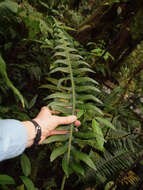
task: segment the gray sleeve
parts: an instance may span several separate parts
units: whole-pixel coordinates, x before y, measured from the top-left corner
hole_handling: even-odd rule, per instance
[[[28,138],[28,136],[25,128],[20,121],[12,119],[3,119],[5,120],[0,120],[0,161],[11,158],[15,157],[21,154],[25,149],[27,144]]]

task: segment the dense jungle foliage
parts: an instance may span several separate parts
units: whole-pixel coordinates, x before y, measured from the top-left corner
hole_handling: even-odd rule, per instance
[[[42,145],[28,149],[19,157],[9,160],[4,161],[0,163],[0,190],[90,190],[122,190],[126,189],[133,190],[137,189],[142,190],[143,186],[143,67],[143,0],[88,0],[84,1],[80,0],[0,0],[0,119],[13,118],[23,121],[35,117],[42,106],[49,106],[51,109],[59,111],[61,116],[63,115],[76,114],[81,123],[77,133],[76,128],[73,124],[66,126],[59,126],[56,130],[63,130],[68,129],[69,133],[65,135],[55,135],[47,138]]]

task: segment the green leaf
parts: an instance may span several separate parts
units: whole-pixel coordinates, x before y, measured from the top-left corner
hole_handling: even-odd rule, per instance
[[[104,143],[105,139],[104,141],[104,136],[101,129],[99,125],[99,123],[97,123],[93,118],[92,123],[92,125],[93,131],[96,136],[97,149],[101,150],[102,152],[104,149]]]
[[[31,109],[35,104],[38,97],[38,95],[35,95],[30,102],[28,106],[28,109]]]
[[[67,99],[71,99],[71,94],[59,93],[54,93],[50,95],[43,99],[45,100],[55,98]]]
[[[62,83],[66,81],[66,83],[69,79],[70,81],[70,77],[65,77],[60,79],[59,80],[57,86],[59,89],[61,87]]]
[[[98,81],[97,83],[94,79],[87,77],[78,77],[80,78],[75,78],[75,82],[78,83],[84,83],[91,82],[98,85]]]
[[[65,107],[65,108],[72,105],[70,102],[63,102],[65,101],[61,102],[63,101],[59,102],[55,101],[50,103],[49,102],[48,106],[58,106]]]
[[[104,190],[108,190],[113,189],[111,190],[116,190],[117,186],[118,185],[113,185],[116,183],[114,181],[110,181],[105,185]],[[113,188],[113,186],[114,186],[114,187]],[[112,187],[112,188],[111,189],[111,187]]]
[[[77,115],[77,119],[79,119],[85,112],[85,110],[79,109],[78,110],[76,117]]]
[[[70,165],[71,169],[77,173],[82,174],[80,175],[84,176],[84,168],[78,163],[72,161],[71,163],[70,161]]]
[[[94,71],[88,68],[79,68],[81,69],[77,69],[73,71],[75,75],[76,74],[81,74],[83,72],[89,72],[96,73]]]
[[[72,151],[73,157],[74,155],[76,159],[77,158],[85,163],[90,167],[95,170],[97,170],[93,162],[88,155],[82,152],[78,151],[74,149]]]
[[[61,44],[59,45],[58,45],[54,48],[55,50],[62,49],[64,50],[65,46]]]
[[[75,60],[79,59],[82,59],[83,61],[83,57],[77,54],[70,54],[70,58],[73,59],[77,59]]]
[[[58,56],[62,57],[66,57],[67,56],[65,52],[56,52],[53,57],[57,57],[55,56],[60,57]]]
[[[63,170],[68,178],[69,175],[69,168],[67,162],[67,154],[65,154],[62,160],[62,166]]]
[[[88,100],[92,100],[101,104],[103,104],[99,99],[92,95],[80,95],[79,99],[82,101]]]
[[[58,88],[56,86],[49,84],[46,84],[42,85],[38,88],[45,88],[53,90],[57,90],[58,92]]]
[[[25,185],[27,190],[35,190],[35,187],[33,183],[28,177],[24,176],[20,176],[21,179]]]
[[[84,105],[85,109],[89,110],[87,109],[92,110],[102,115],[103,115],[103,112],[97,107],[89,103],[88,103]]]
[[[67,60],[65,59],[59,59],[55,61],[54,60],[54,64],[61,64],[68,65]]]
[[[0,175],[0,184],[2,185],[15,184],[15,182],[13,178],[7,175],[1,174]]]
[[[101,91],[97,88],[93,86],[88,86],[84,85],[86,86],[80,86],[75,90],[78,92],[87,92],[88,90],[98,92],[99,92]]]
[[[17,95],[21,102],[23,107],[25,107],[24,104],[24,99],[22,95],[17,88],[15,88],[11,81],[9,79],[7,75],[6,68],[6,64],[0,54],[0,73],[5,81],[6,85],[13,90],[13,92]]]
[[[50,161],[52,162],[53,161],[58,157],[63,154],[67,151],[67,145],[63,145],[65,146],[61,146],[53,150],[52,154],[51,152]]]
[[[113,124],[111,122],[104,118],[99,117],[95,117],[96,120],[105,125],[105,126],[115,130],[115,128]]]
[[[70,52],[68,53],[73,52],[77,53],[78,51],[74,48],[67,47],[67,51],[68,51]]]
[[[50,74],[57,72],[59,72],[70,73],[69,68],[67,67],[58,67],[56,68],[51,71],[50,70]]]
[[[31,163],[27,155],[26,154],[22,154],[21,159],[21,166],[23,173],[25,176],[29,176],[31,173]]]
[[[18,4],[17,3],[10,0],[6,0],[0,3],[0,8],[8,9],[9,10],[14,13],[17,13],[18,9]]]
[[[85,139],[95,138],[96,137],[94,133],[92,132],[73,132],[74,137],[77,137]]]
[[[55,110],[65,114],[71,114],[72,112],[72,108],[65,108],[61,106],[53,105],[51,106],[52,110]]]
[[[83,61],[80,60],[80,61],[75,62],[74,65],[77,65],[75,64],[80,65],[85,65],[89,67],[91,67],[87,62]]]
[[[52,78],[46,77],[46,81],[47,80],[53,84],[56,85],[58,84],[58,80],[54,78]]]
[[[24,184],[21,185],[16,187],[16,190],[24,190]]]
[[[59,142],[66,141],[68,139],[69,135],[67,134],[63,135],[54,135],[49,137],[41,143],[44,144],[48,144],[54,142],[56,142],[61,141]]]

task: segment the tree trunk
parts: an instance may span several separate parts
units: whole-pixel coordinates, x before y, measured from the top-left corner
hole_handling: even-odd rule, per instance
[[[107,1],[104,1],[98,6],[93,15],[88,18],[87,21],[82,24],[78,27],[78,34],[75,36],[77,40],[81,42],[82,43],[86,43],[87,40],[90,41],[98,42],[98,40],[103,40],[106,42],[106,46],[107,50],[115,59],[114,61],[110,61],[110,69],[114,70],[118,68],[121,62],[122,61],[126,58],[137,45],[139,43],[143,40],[143,26],[142,22],[143,18],[143,0],[128,0],[127,2],[113,3],[112,4]]]

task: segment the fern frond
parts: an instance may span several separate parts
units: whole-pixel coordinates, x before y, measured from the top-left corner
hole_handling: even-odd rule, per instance
[[[49,78],[52,83],[51,89],[54,90],[53,85],[55,85],[55,90],[58,89],[58,92],[49,95],[43,100],[54,100],[47,105],[53,109],[59,111],[64,114],[70,114],[75,115],[75,109],[80,108],[83,110],[93,110],[94,115],[99,116],[103,115],[102,111],[95,104],[103,104],[99,99],[95,97],[94,93],[101,93],[97,86],[99,84],[93,79],[85,76],[85,74],[90,72],[95,73],[91,68],[89,64],[85,62],[84,58],[80,55],[77,49],[75,49],[72,41],[64,31],[55,23],[55,37],[56,41],[55,42],[56,46],[54,49],[55,52],[53,58],[55,60],[52,66],[52,69],[49,74],[51,78]],[[84,174],[84,170],[80,164],[81,161],[90,167],[96,170],[95,165],[91,159],[87,154],[77,150],[77,145],[82,145],[86,141],[78,139],[78,138],[74,132],[74,124],[70,124],[70,133],[68,139],[61,137],[62,145],[54,150],[53,150],[51,158],[52,161],[60,155],[64,154],[62,162],[62,166],[64,171],[66,175],[63,180],[62,187],[61,185],[61,190],[63,190],[66,177],[69,175],[68,170],[74,171],[77,173]],[[97,143],[93,141],[95,141],[96,135],[95,135],[92,140],[88,140],[90,146],[98,149]],[[60,77],[62,73],[62,77],[58,81],[52,82],[52,76],[60,74]],[[51,142],[60,141],[60,139],[56,137],[56,138],[53,137],[49,142],[48,140],[43,143],[47,143]],[[90,132],[91,132],[92,128],[90,127],[85,131],[83,136]],[[43,88],[47,87],[44,84]],[[104,145],[104,139],[102,139],[103,143]],[[97,138],[100,139],[100,137]]]

